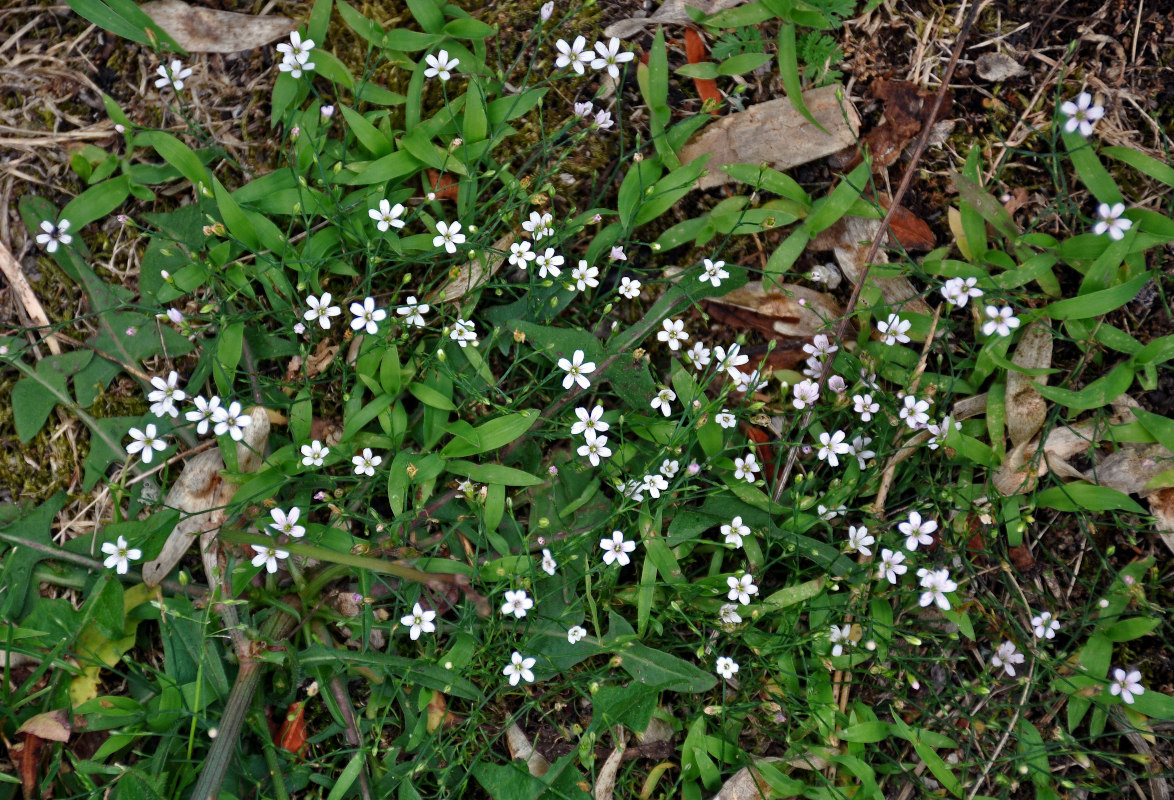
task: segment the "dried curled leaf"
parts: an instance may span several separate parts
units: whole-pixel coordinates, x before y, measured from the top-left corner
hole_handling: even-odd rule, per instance
[[[297,28],[298,22],[282,16],[270,15],[259,16],[190,6],[180,0],[154,0],[141,6],[142,10],[183,48],[189,52],[231,53],[259,48],[288,35]]]
[[[526,761],[530,774],[536,777],[542,777],[549,771],[550,765],[548,760],[533,748],[529,738],[515,722],[507,729],[506,736],[512,759]]]
[[[637,35],[650,26],[661,24],[693,24],[686,9],[690,7],[697,9],[708,15],[741,5],[748,0],[683,0],[668,0],[661,4],[652,15],[645,17],[634,17],[613,23],[603,30],[605,36],[626,39]]]
[[[845,277],[855,285],[859,283],[865,268],[864,259],[872,243],[880,233],[880,220],[851,216],[846,216],[816,237],[809,246],[815,251],[832,249]],[[868,282],[878,287],[886,303],[903,310],[929,316],[933,313],[906,277],[877,277],[870,274]],[[881,248],[876,255],[877,263],[888,263],[888,256]]]
[[[1009,438],[1013,445],[1018,445],[1029,440],[1037,434],[1046,420],[1047,404],[1036,390],[1035,385],[1047,385],[1047,375],[1032,377],[1026,374],[1011,370],[1007,374],[1006,395],[1006,423]],[[1047,326],[1037,322],[1027,327],[1016,348],[1011,362],[1022,369],[1048,369],[1052,364],[1053,337]]]

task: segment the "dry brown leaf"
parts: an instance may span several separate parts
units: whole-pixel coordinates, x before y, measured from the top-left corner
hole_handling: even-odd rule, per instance
[[[1038,441],[1021,442],[1007,452],[1003,462],[993,477],[994,486],[999,493],[1005,496],[1025,493],[1035,488],[1039,478],[1048,472],[1048,462],[1042,458],[1038,459],[1034,466],[1030,463],[1038,447]]]
[[[871,156],[873,170],[878,171],[893,164],[925,126],[931,122],[929,118],[936,92],[922,89],[915,84],[904,81],[891,81],[882,79],[874,82],[871,88],[872,95],[884,104],[884,120],[861,138]],[[828,160],[834,168],[849,170],[862,163],[863,145],[854,142]],[[947,115],[952,103],[952,95],[947,93],[935,122]]]
[[[67,742],[72,732],[69,714],[63,710],[55,710],[36,715],[25,721],[16,732],[23,734],[31,734],[41,739],[60,742]]]
[[[231,53],[259,48],[288,35],[298,27],[298,22],[282,16],[272,15],[259,16],[190,6],[180,0],[154,0],[141,6],[142,10],[183,48],[189,52]]]
[[[1174,553],[1174,488],[1164,488],[1156,491],[1147,498],[1151,511],[1155,518],[1157,532],[1169,549]]]
[[[1047,375],[1034,377],[1009,369],[1005,394],[1007,431],[1012,445],[1018,445],[1029,440],[1037,434],[1046,420],[1047,404],[1035,388],[1036,384],[1047,385]],[[1038,322],[1028,326],[1016,347],[1012,360],[1015,365],[1025,369],[1046,369],[1051,367],[1053,344],[1052,334],[1044,324]]]
[[[881,221],[848,215],[820,234],[809,245],[814,250],[832,250],[845,277],[855,285],[859,282],[865,268],[864,259],[872,242],[879,234]],[[868,281],[879,288],[886,304],[895,306],[905,311],[932,316],[932,311],[905,277],[877,277],[870,275]],[[881,248],[876,255],[877,263],[888,263],[887,253]]]
[[[937,243],[932,231],[925,221],[903,206],[899,206],[890,222],[890,229],[892,234],[903,249],[910,252],[926,252],[933,249]],[[891,200],[888,195],[882,193],[879,197],[880,204],[886,211],[890,208]]]
[[[977,73],[983,80],[994,82],[1004,81],[1024,73],[1024,68],[1018,61],[1003,53],[987,53],[976,59],[975,65]]]
[[[1159,443],[1124,443],[1116,450],[1098,461],[1094,467],[1084,472],[1082,477],[1086,481],[1118,490],[1127,494],[1137,494],[1144,499],[1157,490],[1145,488],[1151,479],[1174,466],[1174,454]]]
[[[617,774],[622,761],[626,747],[626,736],[622,727],[618,725],[613,728],[613,737],[616,745],[598,772],[593,794],[594,800],[612,800]]]
[[[687,143],[680,153],[681,163],[687,163],[704,154],[712,154],[707,164],[707,170],[698,181],[698,188],[707,189],[732,181],[720,168],[727,164],[764,164],[775,169],[784,170],[830,155],[853,143],[859,126],[859,118],[851,104],[845,100],[843,111],[837,95],[843,88],[837,85],[830,85],[803,93],[804,104],[829,133],[825,133],[796,110],[788,98],[772,100],[751,106],[744,111],[723,117],[711,124]]]
[[[508,258],[504,255],[498,255],[508,252],[516,237],[513,232],[502,237],[494,243],[491,250],[479,250],[476,256],[459,267],[454,267],[447,283],[429,295],[426,299],[429,303],[458,301],[468,293],[480,288],[499,271]],[[486,268],[485,260],[490,262]]]
[[[789,338],[808,339],[826,327],[824,320],[835,320],[842,316],[843,310],[832,296],[807,287],[793,284],[783,284],[767,289],[761,281],[753,281],[720,297],[708,298],[702,301],[703,307],[721,321],[734,327],[757,329],[770,339]],[[680,274],[675,270],[665,270],[668,275]]]
[[[604,31],[605,36],[626,39],[641,33],[647,27],[662,24],[693,24],[686,10],[687,7],[695,8],[708,15],[741,5],[748,0],[673,0],[668,0],[659,6],[653,14],[646,17],[625,19],[609,25]]]
[[[549,761],[534,748],[527,736],[515,722],[508,728],[506,733],[507,743],[512,759],[526,761],[530,774],[537,777],[542,777],[549,771],[550,765]]]
[[[764,800],[768,798],[779,798],[784,796],[774,792],[752,765],[741,769],[724,784],[712,800]],[[758,758],[757,764],[782,762],[788,767],[817,771],[825,769],[828,765],[826,759],[814,754],[809,754],[787,760],[775,757]]]

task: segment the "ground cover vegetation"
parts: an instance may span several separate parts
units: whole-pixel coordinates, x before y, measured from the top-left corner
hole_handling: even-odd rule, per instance
[[[0,797],[564,797],[1057,798],[1121,792],[1166,797],[1174,707],[1169,584],[1174,534],[1174,434],[1169,256],[1174,239],[1169,114],[1095,78],[1075,41],[1034,51],[1050,71],[1031,93],[1020,91],[1000,8],[940,8],[909,27],[920,48],[908,82],[880,81],[868,100],[855,81],[871,79],[863,42],[902,13],[892,2],[789,0],[650,9],[548,4],[479,11],[429,0],[410,0],[402,12],[317,0],[249,69],[263,91],[241,123],[257,153],[209,116],[211,68],[129,0],[71,0],[67,14],[151,65],[131,101],[93,87],[105,135],[72,140],[68,179],[6,188],[22,227],[0,230],[10,316],[0,331],[6,450],[0,553]],[[797,132],[770,162],[740,163],[689,143],[785,94],[773,117]],[[992,88],[950,98],[956,66]],[[839,133],[859,142],[798,158]],[[733,150],[764,134],[729,126]]]

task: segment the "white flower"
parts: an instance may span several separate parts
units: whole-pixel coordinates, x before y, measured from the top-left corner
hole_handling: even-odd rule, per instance
[[[853,395],[854,411],[860,415],[862,421],[867,422],[871,420],[873,415],[879,412],[879,403],[874,402],[871,394]]]
[[[920,400],[913,395],[906,395],[903,399],[903,404],[899,412],[899,416],[910,429],[917,430],[925,426],[929,420],[928,411],[929,405],[928,401]]]
[[[710,364],[711,360],[711,350],[699,341],[694,343],[690,349],[683,354],[687,361],[691,362],[694,368],[700,371]]]
[[[549,21],[553,14],[555,5],[553,0],[549,0],[540,7],[540,19],[544,22]]]
[[[677,396],[673,390],[667,387],[662,387],[650,403],[652,410],[660,410],[666,418],[671,415],[671,402],[675,400]]]
[[[129,548],[128,543],[124,537],[120,535],[114,543],[104,542],[101,546],[101,551],[109,556],[102,562],[107,569],[114,568],[119,575],[127,574],[129,562],[141,558],[142,550],[135,548]]]
[[[46,251],[51,254],[56,252],[59,245],[68,245],[72,240],[72,236],[66,233],[71,224],[69,220],[63,219],[56,224],[44,219],[40,224],[42,232],[36,236],[37,243],[45,247]]]
[[[363,449],[362,453],[352,457],[352,461],[356,475],[365,475],[369,477],[374,477],[375,467],[380,465],[382,461],[382,457],[373,453],[372,449],[368,447]]]
[[[312,62],[304,62],[286,54],[279,65],[279,71],[288,72],[292,78],[299,79],[305,72],[315,70],[316,64]],[[298,132],[298,128],[294,127],[291,131],[291,134],[295,139]]]
[[[322,466],[324,459],[330,452],[328,447],[324,447],[319,440],[313,440],[310,445],[302,445],[299,451],[303,454],[302,464],[305,466]]]
[[[586,375],[594,372],[596,368],[595,362],[584,362],[585,353],[581,350],[575,350],[570,360],[564,357],[557,362],[558,368],[563,370],[567,373],[563,380],[563,388],[569,390],[573,384],[577,383],[581,389],[589,388],[590,382]]]
[[[621,279],[621,283],[617,291],[623,296],[628,299],[634,299],[639,296],[641,289],[641,282],[626,276]]]
[[[539,269],[539,278],[545,278],[549,275],[557,278],[561,273],[561,266],[565,261],[564,257],[556,253],[553,248],[547,248],[544,253],[537,255],[535,262]]]
[[[748,363],[750,357],[740,354],[740,345],[735,344],[730,347],[728,354],[724,348],[719,345],[714,347],[714,352],[715,362],[719,371],[727,371]]]
[[[476,484],[467,479],[461,479],[457,484],[457,490],[465,495],[471,501],[476,489]]]
[[[659,331],[657,335],[658,340],[662,342],[667,342],[671,350],[677,351],[680,347],[680,343],[689,339],[689,333],[684,330],[684,320],[678,320],[664,319],[662,323],[663,330]]]
[[[277,560],[288,558],[290,552],[271,546],[254,545],[250,545],[256,553],[252,560],[252,566],[257,567],[264,566],[267,572],[271,574],[276,573],[278,567]]]
[[[531,657],[523,657],[519,652],[514,651],[511,656],[511,661],[506,666],[503,671],[504,675],[508,676],[510,685],[515,687],[521,680],[531,684],[535,679],[532,669],[536,662],[536,659]]]
[[[369,209],[369,215],[372,219],[377,221],[377,227],[380,232],[386,232],[390,227],[403,228],[406,222],[401,218],[405,210],[403,205],[398,203],[393,207],[387,199],[381,199],[378,209]]]
[[[583,627],[576,625],[568,629],[567,635],[567,639],[570,644],[576,644],[587,636],[587,632]]]
[[[728,680],[732,678],[739,670],[739,666],[731,657],[721,656],[717,659],[715,668],[716,672],[724,678]]]
[[[919,602],[920,606],[926,607],[934,603],[942,610],[950,610],[950,604],[945,594],[957,590],[957,584],[950,578],[948,569],[931,570],[924,568],[920,568],[917,574],[920,580],[921,587],[926,590],[920,595]]]
[[[375,307],[375,299],[369,296],[361,303],[355,302],[350,305],[349,309],[353,317],[351,324],[352,330],[359,331],[365,329],[368,335],[378,334],[378,323],[386,319],[387,314],[385,309]]]
[[[977,288],[977,278],[971,277],[965,279],[961,278],[950,279],[941,289],[941,293],[946,300],[957,307],[965,307],[970,299],[981,297],[984,293],[982,289]]]
[[[671,479],[680,470],[679,461],[666,458],[662,462],[659,468],[659,472],[667,479]]]
[[[605,130],[610,128],[614,125],[610,111],[606,110],[600,110],[595,113],[594,127]]]
[[[722,624],[729,626],[739,624],[743,621],[737,610],[738,606],[733,603],[726,603],[721,606],[719,610],[719,618]]]
[[[477,336],[475,330],[475,323],[471,321],[458,318],[454,324],[450,334],[450,339],[459,343],[460,347],[465,348],[471,342],[476,344],[477,340]]]
[[[335,109],[334,105],[325,105],[320,108],[320,113],[323,120],[328,120],[334,116]]]
[[[540,213],[531,211],[528,221],[523,221],[522,224],[523,229],[532,235],[535,241],[539,241],[545,237],[551,237],[554,235],[553,222],[553,215],[549,212]]]
[[[1044,611],[1037,615],[1033,616],[1031,620],[1034,634],[1037,638],[1053,639],[1060,627],[1059,621],[1054,617],[1050,611]]]
[[[451,71],[459,64],[459,60],[455,58],[450,61],[447,50],[441,49],[435,56],[430,54],[425,56],[425,62],[429,65],[424,73],[426,77],[434,77],[439,76],[442,82],[447,82],[451,76]]]
[[[1133,704],[1136,695],[1144,694],[1145,688],[1140,684],[1141,674],[1137,669],[1127,672],[1121,668],[1113,668],[1113,680],[1110,685],[1110,694],[1114,696],[1120,695],[1126,704]]]
[[[637,544],[633,541],[625,541],[623,531],[615,530],[610,538],[600,539],[599,546],[604,552],[603,559],[604,563],[609,565],[617,561],[622,567],[627,565],[631,562],[628,554],[634,551]]]
[[[723,429],[729,429],[736,426],[736,417],[726,409],[724,409],[715,416],[715,420]]]
[[[911,328],[911,322],[908,320],[901,320],[897,314],[890,314],[886,322],[878,322],[877,327],[880,332],[885,335],[883,343],[890,346],[900,343],[904,344],[910,342],[910,337],[905,334]]]
[[[1079,129],[1080,135],[1086,138],[1090,136],[1092,132],[1093,123],[1103,117],[1105,109],[1101,106],[1092,104],[1092,96],[1086,92],[1081,92],[1077,97],[1076,102],[1066,101],[1061,104],[1060,110],[1067,118],[1064,124],[1064,131],[1070,133]]]
[[[816,381],[809,379],[804,380],[793,386],[792,391],[794,396],[793,403],[794,407],[801,410],[805,408],[809,405],[813,405],[819,400],[819,387]]]
[[[642,490],[648,492],[652,498],[658,498],[662,491],[668,490],[668,484],[665,478],[660,474],[648,474],[643,477],[640,485]]]
[[[418,640],[422,633],[435,633],[436,627],[433,621],[437,615],[435,610],[424,610],[419,602],[415,602],[411,613],[401,618],[401,624],[410,627],[409,635],[413,641]]]
[[[926,426],[926,430],[931,434],[931,439],[926,443],[930,450],[936,450],[945,440],[949,432],[951,425],[957,429],[961,429],[961,423],[953,420],[951,415],[946,415],[940,423],[931,423]]]
[[[845,442],[846,435],[844,431],[838,430],[831,434],[824,432],[819,434],[820,447],[817,453],[818,460],[826,460],[830,466],[835,467],[839,465],[839,455],[844,455],[850,452],[851,446]]]
[[[599,282],[597,278],[599,274],[599,269],[593,266],[589,266],[585,260],[579,260],[577,267],[573,268],[570,273],[571,280],[575,283],[575,287],[580,291],[584,291],[588,288],[595,288],[599,286]]]
[[[303,40],[297,30],[290,33],[290,43],[279,43],[276,47],[277,51],[283,54],[283,58],[287,58],[295,60],[299,63],[304,64],[309,60],[310,55],[309,51],[315,47],[314,41],[309,39]]]
[[[872,437],[867,437],[855,436],[851,444],[848,454],[855,457],[861,470],[865,469],[868,460],[876,456],[876,452],[866,448],[873,442]]]
[[[175,402],[180,402],[186,399],[186,393],[177,387],[178,375],[173,369],[165,380],[159,376],[152,377],[150,383],[156,389],[148,394],[148,400],[152,402],[150,410],[154,415],[161,418],[166,415],[177,418],[179,413],[175,406]]]
[[[812,356],[805,359],[805,366],[801,373],[813,380],[818,380],[823,370],[823,363],[818,357]]]
[[[214,434],[220,436],[227,433],[233,441],[240,442],[243,438],[243,429],[252,423],[251,415],[243,413],[240,403],[233,400],[228,407],[219,407],[213,412]]]
[[[743,543],[743,537],[749,536],[751,532],[749,527],[743,523],[741,516],[735,516],[729,524],[723,524],[720,528],[721,532],[725,538],[725,543],[736,548],[742,547]]]
[[[410,326],[423,327],[427,324],[423,315],[430,312],[430,305],[426,303],[418,303],[416,296],[409,296],[406,301],[405,305],[398,307],[396,311],[397,315],[405,318],[404,323]]]
[[[736,457],[734,460],[735,468],[735,479],[744,479],[751,484],[756,480],[756,474],[760,469],[752,452],[746,455],[745,458]]]
[[[1108,232],[1111,239],[1118,241],[1124,238],[1125,232],[1132,227],[1132,220],[1122,217],[1125,207],[1123,203],[1117,203],[1112,206],[1102,202],[1098,207],[1097,214],[1100,219],[1094,226],[1093,231],[1097,236]]]
[[[557,68],[561,69],[570,66],[580,75],[585,74],[585,66],[593,61],[593,56],[590,51],[586,51],[586,41],[582,35],[576,37],[572,43],[568,45],[566,41],[559,39],[556,43],[556,47],[559,53],[555,63]]]
[[[750,597],[758,594],[758,588],[753,582],[753,576],[748,573],[744,573],[739,579],[732,576],[727,577],[727,585],[729,586],[728,599],[737,601],[743,605],[748,605],[750,602]]]
[[[935,520],[929,519],[923,520],[919,512],[913,510],[909,515],[908,520],[898,524],[898,530],[906,537],[905,548],[911,551],[916,551],[918,545],[930,546],[933,542],[933,534],[938,528],[938,524]]]
[[[578,456],[588,459],[593,466],[599,466],[601,458],[604,459],[609,458],[612,454],[611,449],[607,447],[608,436],[598,435],[591,431],[585,433],[585,443],[577,448]]]
[[[513,614],[516,618],[520,619],[525,617],[528,610],[532,608],[534,604],[533,600],[529,597],[524,589],[520,589],[515,591],[505,591],[505,602],[500,610],[503,615],[508,615]]]
[[[215,417],[220,407],[220,397],[212,396],[209,401],[200,396],[196,396],[191,399],[196,408],[186,412],[185,417],[190,422],[195,422],[197,434],[202,435],[207,433],[210,423],[215,421]]]
[[[536,258],[536,253],[531,250],[531,243],[527,241],[515,242],[510,245],[510,255],[508,260],[510,264],[523,269],[527,269],[529,262]]]
[[[617,479],[615,483],[616,489],[626,497],[637,502],[642,502],[644,498],[643,489],[643,481],[633,479],[633,480],[626,482]]]
[[[295,507],[287,513],[280,508],[271,509],[271,517],[273,521],[266,526],[279,533],[295,538],[302,538],[307,530],[302,526],[297,524],[300,516],[300,509]]]
[[[622,246],[611,246],[609,253],[609,259],[614,260],[620,260],[624,261],[628,260]]]
[[[155,451],[163,451],[168,446],[165,440],[156,436],[156,426],[148,423],[142,431],[136,428],[131,428],[128,432],[134,441],[127,445],[126,450],[129,456],[141,452],[140,456],[143,463],[150,463]]]
[[[735,382],[734,391],[743,394],[757,391],[768,385],[768,381],[762,380],[758,370],[754,370],[748,374],[737,370],[730,370],[729,375]]]
[[[870,547],[875,542],[875,538],[871,535],[866,527],[862,525],[860,526],[849,526],[847,551],[851,552],[856,551],[868,557],[872,554]]]
[[[573,106],[574,115],[581,118],[589,116],[593,114],[593,105],[589,102],[576,102]]]
[[[186,79],[192,75],[192,69],[184,68],[180,60],[172,60],[169,65],[158,65],[156,72],[160,77],[155,82],[155,87],[161,89],[171,85],[176,92],[182,91]]]
[[[582,434],[586,435],[605,432],[611,428],[609,424],[601,419],[605,409],[600,405],[595,405],[589,413],[585,407],[576,407],[575,413],[578,420],[572,425],[571,434],[576,435]]]
[[[542,556],[541,569],[550,576],[554,576],[558,566],[549,549],[542,549]]]
[[[439,247],[443,246],[449,254],[455,253],[457,249],[457,245],[462,244],[466,241],[465,235],[459,232],[461,229],[461,223],[455,220],[451,225],[443,221],[439,221],[436,225],[437,234],[433,239],[433,247]]]
[[[714,288],[720,287],[721,281],[729,277],[729,273],[724,268],[725,262],[721,260],[714,262],[707,258],[703,258],[703,274],[699,277],[699,281],[703,283],[710,282]]]
[[[1014,314],[1013,309],[1009,306],[998,308],[992,305],[987,305],[984,313],[989,320],[983,324],[982,330],[983,334],[988,336],[996,333],[1002,337],[1010,336],[1011,330],[1020,326],[1020,321]]]
[[[845,645],[851,647],[855,646],[855,642],[851,639],[851,624],[846,624],[842,626],[830,625],[829,640],[833,646],[830,654],[834,657],[838,657],[843,654]]]
[[[317,320],[322,329],[329,329],[331,325],[331,318],[341,314],[341,307],[331,304],[332,296],[330,292],[324,292],[319,299],[308,295],[305,302],[310,307],[303,315],[303,319],[311,322]]]
[[[632,60],[635,56],[630,52],[620,52],[620,42],[618,38],[612,37],[606,46],[601,42],[595,42],[594,47],[599,56],[591,61],[590,66],[596,70],[606,69],[613,78],[619,79],[619,64]]]
[[[899,576],[905,574],[908,568],[902,563],[905,559],[904,554],[899,551],[895,552],[886,548],[881,550],[881,561],[877,568],[876,579],[886,579],[895,586]]]
[[[830,522],[842,514],[846,513],[847,509],[845,505],[841,505],[837,507],[830,508],[820,503],[817,507],[817,515],[822,519]]]
[[[1018,652],[1013,642],[1009,641],[1004,641],[990,657],[990,664],[996,668],[1003,667],[1009,676],[1014,677],[1016,674],[1015,665],[1024,663],[1025,659],[1024,655]]]

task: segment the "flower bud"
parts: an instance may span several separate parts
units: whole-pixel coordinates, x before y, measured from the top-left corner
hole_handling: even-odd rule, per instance
[[[542,5],[540,12],[540,19],[545,22],[550,20],[553,14],[554,8],[554,4],[553,0],[550,1]]]

